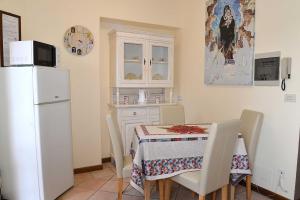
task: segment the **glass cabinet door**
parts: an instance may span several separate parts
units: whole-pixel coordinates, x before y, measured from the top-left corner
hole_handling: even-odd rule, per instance
[[[151,68],[150,81],[153,82],[165,82],[169,80],[170,78],[170,52],[170,48],[168,45],[160,44],[151,44],[151,51],[150,70]]]
[[[145,80],[145,72],[144,67],[146,63],[144,62],[146,62],[144,54],[145,50],[145,44],[141,42],[142,43],[128,41],[124,41],[123,44],[124,45],[123,50],[124,50],[123,57],[123,68],[122,79],[126,82],[141,82]]]

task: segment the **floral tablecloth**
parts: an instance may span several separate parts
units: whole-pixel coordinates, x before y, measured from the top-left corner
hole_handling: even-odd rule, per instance
[[[168,178],[185,172],[201,170],[202,166],[204,152],[209,133],[210,124],[204,125],[202,124],[198,126],[207,128],[207,133],[197,134],[179,134],[166,131],[169,126],[148,126],[140,125],[136,127],[136,131],[131,148],[131,153],[133,157],[133,166],[130,183],[134,188],[143,193],[144,183],[145,180],[155,180]],[[236,143],[235,152],[233,157],[231,173],[231,182],[236,185],[245,175],[250,174],[249,163],[244,141],[240,133]]]

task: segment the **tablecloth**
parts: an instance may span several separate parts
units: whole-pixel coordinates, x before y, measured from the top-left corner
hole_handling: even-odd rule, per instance
[[[143,194],[144,180],[155,180],[168,178],[185,172],[201,170],[206,143],[209,136],[209,131],[210,125],[206,124],[201,124],[200,127],[207,128],[207,133],[198,134],[200,133],[192,134],[181,134],[170,132],[166,129],[171,126],[158,126],[160,125],[150,126],[140,125],[135,128],[135,133],[131,149],[131,154],[133,157],[133,165],[130,184]],[[232,184],[236,184],[246,175],[251,174],[248,158],[243,137],[240,133],[235,145],[235,149],[231,169],[231,180]]]

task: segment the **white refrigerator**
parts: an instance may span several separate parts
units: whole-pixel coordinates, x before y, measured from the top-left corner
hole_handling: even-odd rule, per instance
[[[2,195],[9,200],[52,200],[58,197],[72,186],[74,182],[72,160],[71,118],[69,83],[69,71],[56,68],[33,66],[26,67],[14,67],[0,68],[0,171],[2,182]]]

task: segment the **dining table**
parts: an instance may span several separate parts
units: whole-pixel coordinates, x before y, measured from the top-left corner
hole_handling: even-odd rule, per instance
[[[203,129],[204,131],[200,133],[182,131],[184,132],[172,131],[172,125],[139,125],[135,127],[135,132],[131,146],[130,153],[133,159],[133,163],[130,183],[135,189],[142,193],[144,193],[145,184],[151,181],[164,180],[182,173],[201,170],[203,162],[203,158],[207,141],[209,139],[209,135],[211,124],[192,124],[184,126],[191,126]],[[248,157],[243,136],[239,133],[235,146],[231,169],[230,180],[231,184],[236,185],[247,175],[251,174]]]

